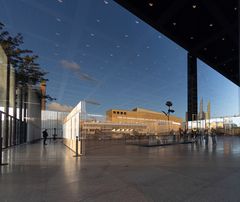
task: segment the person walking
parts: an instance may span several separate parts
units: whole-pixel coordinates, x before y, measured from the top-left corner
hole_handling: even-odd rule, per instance
[[[202,144],[204,136],[204,129],[201,129],[200,134],[200,144]]]
[[[205,145],[208,145],[209,136],[208,131],[206,128],[204,132]]]
[[[44,143],[44,145],[47,145],[46,142],[48,135],[47,129],[46,129],[41,133],[43,133]]]
[[[216,130],[212,128],[211,130],[212,144],[215,145],[216,145]]]

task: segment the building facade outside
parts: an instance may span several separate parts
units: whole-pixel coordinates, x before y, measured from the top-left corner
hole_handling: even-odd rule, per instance
[[[192,130],[200,129],[198,130],[205,129],[209,129],[213,128],[217,130],[219,133],[227,135],[240,135],[240,115],[236,116],[232,116],[218,117],[209,119],[194,121],[189,121],[187,124],[187,128],[191,130],[194,129]]]
[[[142,124],[146,126],[146,128],[144,132],[145,134],[154,135],[168,134],[171,130],[176,131],[178,131],[182,124],[182,119],[172,115],[169,117],[169,121],[168,122],[168,117],[164,114],[160,112],[153,111],[141,108],[136,108],[132,110],[127,110],[111,109],[106,112],[106,120],[113,123],[132,124]]]
[[[88,120],[83,122],[82,122],[80,127],[82,132],[86,138],[87,139],[120,139],[128,136],[138,135],[142,135],[147,134],[147,127],[145,124],[137,123],[121,123],[105,122],[107,121],[102,122],[92,121]]]
[[[100,121],[98,117],[90,116],[86,116],[85,119],[80,122],[80,130],[84,135],[85,139],[116,139],[125,138],[131,136],[139,135],[143,136],[156,135],[168,135],[172,131],[177,131],[181,128],[182,124],[182,119],[175,116],[170,116],[168,122],[168,117],[162,113],[140,108],[136,108],[131,111],[127,110],[111,109],[107,111],[105,119],[102,118]]]

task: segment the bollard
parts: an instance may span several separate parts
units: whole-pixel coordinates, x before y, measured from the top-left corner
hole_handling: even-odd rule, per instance
[[[83,139],[81,137],[80,147],[81,145],[80,150],[80,154],[83,155]]]
[[[72,157],[80,157],[80,154],[79,156],[78,150],[79,138],[80,137],[76,136],[76,154]]]

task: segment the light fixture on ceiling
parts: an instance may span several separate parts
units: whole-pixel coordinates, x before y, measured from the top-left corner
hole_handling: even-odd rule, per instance
[[[177,23],[175,22],[173,22],[173,26],[176,26]]]
[[[195,4],[193,5],[192,6],[193,9],[197,8],[197,5]]]
[[[224,41],[225,39],[223,36],[222,40]]]
[[[153,5],[153,3],[151,2],[149,2],[149,6],[152,7]]]
[[[190,39],[193,40],[194,38],[195,37],[191,36]]]
[[[213,27],[213,24],[211,23],[208,25],[211,27]]]

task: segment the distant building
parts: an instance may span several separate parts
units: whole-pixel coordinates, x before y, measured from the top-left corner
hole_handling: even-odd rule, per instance
[[[130,123],[132,124],[122,123],[102,122],[90,121],[86,121],[81,124],[81,128],[83,132],[83,133],[87,135],[87,139],[96,138],[121,138],[125,135],[142,135],[147,134],[147,126],[144,124],[136,124]]]
[[[77,107],[75,107],[68,115],[63,122],[64,122],[64,138],[67,139],[67,144],[71,149],[74,144],[74,138],[79,135],[82,139],[102,139],[121,138],[129,136],[142,135],[165,135],[169,134],[170,130],[178,131],[182,126],[182,119],[175,116],[170,116],[168,122],[168,117],[163,113],[140,108],[136,108],[132,110],[111,109],[107,111],[105,120],[103,116],[91,114],[87,114],[84,107],[79,107],[79,111],[76,111]],[[72,113],[75,116],[71,116]],[[80,127],[80,130],[77,129]]]
[[[199,111],[198,120],[204,120],[205,118],[205,112],[203,110],[203,97],[200,102]]]
[[[206,119],[210,119],[211,117],[211,105],[209,100],[207,107]]]
[[[219,117],[202,120],[195,121],[191,121],[187,122],[188,124],[188,129],[209,129],[213,128],[218,130],[218,132],[225,134],[231,134],[240,135],[240,115],[236,116],[231,116]]]
[[[169,121],[166,115],[160,112],[153,111],[141,108],[136,108],[132,110],[130,110],[111,109],[106,112],[106,120],[109,122],[123,124],[144,124],[146,127],[146,133],[150,134],[154,134],[156,135],[162,133],[166,133],[172,130],[176,131],[180,128],[182,123],[182,119],[172,115],[170,116]]]

